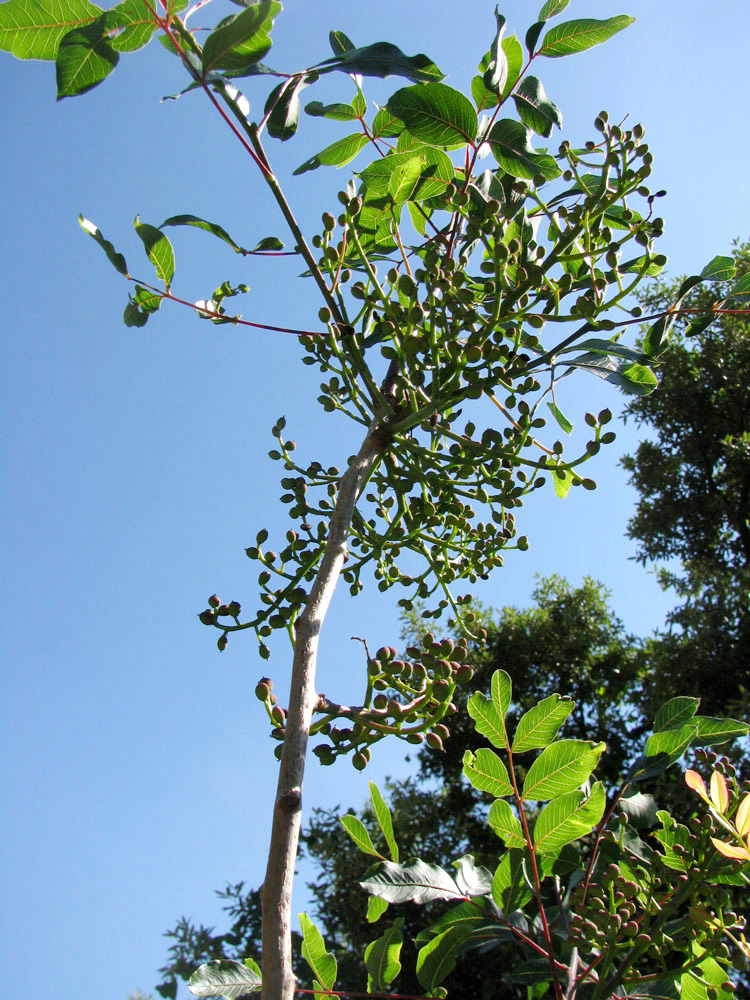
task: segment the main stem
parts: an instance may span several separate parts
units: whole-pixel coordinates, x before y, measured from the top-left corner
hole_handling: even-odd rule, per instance
[[[307,746],[312,714],[318,699],[315,680],[319,635],[335,588],[347,556],[347,539],[356,502],[384,447],[372,427],[340,482],[337,499],[331,518],[325,551],[307,603],[295,624],[295,644],[287,721],[276,796],[267,868],[262,891],[262,1000],[292,1000],[296,985],[292,964],[291,942],[292,892],[301,823],[302,791]]]

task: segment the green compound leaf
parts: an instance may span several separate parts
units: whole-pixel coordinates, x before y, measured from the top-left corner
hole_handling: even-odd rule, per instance
[[[575,789],[588,780],[606,746],[603,742],[596,744],[588,741],[565,739],[548,746],[529,768],[523,785],[523,798],[527,800],[539,800],[550,799]]]
[[[523,849],[526,845],[526,841],[520,821],[513,812],[509,803],[504,799],[498,799],[493,804],[488,815],[488,823],[493,832],[503,840],[508,848],[519,848]]]
[[[468,99],[461,93],[441,83],[432,83],[419,86],[404,88],[396,92],[386,104],[387,110],[404,122],[408,131],[422,142],[439,147],[455,148],[474,144],[478,127],[477,115]]]
[[[299,914],[300,927],[303,934],[302,955],[315,977],[325,990],[332,990],[335,984],[337,971],[337,963],[333,954],[326,952],[324,943],[321,933],[305,912]]]
[[[379,896],[390,903],[416,902],[421,904],[438,899],[456,899],[463,895],[451,875],[438,866],[416,859],[405,865],[387,861],[372,867],[359,884],[369,893]]]
[[[470,750],[466,750],[463,757],[463,773],[470,782],[477,790],[487,792],[497,798],[513,794],[513,789],[505,764],[493,751],[486,748],[481,748],[474,754]]]
[[[101,246],[110,262],[115,268],[120,273],[127,277],[128,273],[127,265],[124,256],[115,249],[112,243],[104,238],[100,230],[94,223],[79,214],[79,225],[86,232]]]
[[[533,837],[536,848],[542,854],[557,855],[564,846],[575,841],[588,834],[602,818],[606,804],[606,795],[602,782],[595,782],[590,796],[586,797],[582,791],[575,790],[554,798],[539,814],[533,828]]]
[[[368,831],[362,822],[355,815],[346,815],[340,818],[340,822],[351,839],[362,852],[372,856],[380,858],[380,853],[375,849]]]
[[[559,729],[573,710],[574,706],[572,699],[553,694],[533,707],[522,716],[517,726],[512,748],[513,753],[521,753],[534,749],[541,749],[549,745],[555,737]]]
[[[382,914],[388,909],[388,902],[380,897],[376,896],[368,896],[366,918],[369,923],[377,922]]]
[[[252,4],[236,15],[224,20],[221,25],[207,37],[203,46],[202,65],[204,78],[211,71],[220,69],[237,74],[250,70],[254,66],[266,55],[272,44],[270,36],[274,19],[281,10],[281,4],[275,0],[263,0]]]
[[[391,854],[391,859],[395,862],[399,862],[399,850],[395,839],[391,813],[377,786],[374,782],[369,782],[369,787],[373,809],[375,813],[376,819],[386,841],[389,850]]]
[[[134,227],[144,245],[148,257],[155,269],[157,275],[164,283],[168,291],[174,274],[175,264],[174,252],[171,243],[165,234],[159,229],[146,223],[141,223],[139,216],[135,216]]]
[[[555,104],[549,100],[540,80],[533,76],[527,76],[522,81],[513,96],[521,121],[529,128],[543,137],[549,137],[555,125],[562,129],[562,114]]]
[[[548,0],[544,4],[539,13],[537,21],[546,21],[556,16],[564,10],[568,5],[571,0]]]
[[[418,83],[426,83],[442,80],[444,75],[428,57],[422,54],[411,57],[407,56],[395,45],[385,42],[379,42],[371,45],[347,50],[341,54],[328,59],[316,66],[323,72],[334,70],[342,71],[347,73],[386,78],[393,75],[404,77]]]
[[[457,924],[437,935],[421,948],[417,956],[416,969],[417,977],[421,985],[430,993],[454,970],[457,955],[459,950],[471,934],[471,928],[467,927],[462,924]]]
[[[606,20],[584,19],[565,22],[549,30],[545,36],[537,54],[553,58],[557,58],[584,51],[604,42],[634,22],[634,18],[627,15],[617,15]]]
[[[74,29],[85,27],[98,19],[103,13],[102,9],[86,0],[11,0],[0,5],[0,49],[8,51],[20,59],[55,60],[62,37]]]
[[[511,913],[523,907],[534,895],[525,876],[524,869],[528,851],[515,849],[509,851],[504,854],[494,874],[492,886],[492,899],[506,917]]]
[[[295,176],[317,168],[322,165],[334,165],[339,167],[348,163],[356,157],[369,142],[368,137],[360,132],[342,138],[334,142],[306,161],[292,172]]]
[[[169,226],[191,226],[208,232],[229,245],[237,253],[245,255],[254,252],[242,247],[219,225],[190,214],[183,214],[168,218],[161,224],[160,229]],[[284,244],[272,237],[267,239],[275,241],[273,246],[262,247],[258,245],[255,249],[282,249]]]
[[[405,918],[398,918],[381,936],[366,947],[364,954],[365,965],[368,975],[367,992],[386,992],[401,970],[400,953],[403,942],[402,929]]]
[[[192,994],[199,997],[221,996],[229,1000],[236,1000],[244,994],[260,990],[261,986],[261,978],[256,971],[240,963],[224,959],[217,959],[200,966],[189,979],[189,989]]]
[[[119,60],[119,56],[110,43],[105,21],[106,16],[85,26],[71,30],[60,41],[56,61],[57,100],[80,95],[94,88],[100,83],[113,71]]]
[[[530,131],[522,124],[511,119],[503,119],[494,125],[488,137],[491,149],[500,166],[508,173],[516,177],[530,179],[541,176],[546,180],[551,180],[562,174],[553,156],[535,151],[530,143]]]

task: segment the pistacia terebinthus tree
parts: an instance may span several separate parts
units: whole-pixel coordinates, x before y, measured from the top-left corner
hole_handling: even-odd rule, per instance
[[[602,111],[584,147],[543,148],[562,124],[561,112],[547,95],[535,67],[604,42],[632,22],[627,15],[551,23],[569,0],[547,0],[521,44],[499,12],[468,96],[444,83],[441,71],[425,54],[408,55],[387,41],[358,46],[338,30],[330,33],[331,52],[303,69],[280,72],[264,64],[280,2],[245,2],[207,30],[204,0],[187,9],[180,0],[127,0],[106,11],[85,0],[10,0],[0,6],[0,43],[19,57],[55,60],[59,99],[80,95],[104,81],[121,59],[159,36],[167,53],[185,66],[188,91],[200,91],[236,139],[258,184],[277,204],[308,277],[321,295],[318,321],[305,330],[270,327],[299,335],[301,361],[323,373],[319,402],[334,418],[359,424],[362,441],[355,456],[342,454],[340,468],[298,459],[281,418],[272,429],[291,526],[274,549],[262,529],[247,555],[260,564],[258,605],[250,614],[213,596],[199,619],[217,632],[220,650],[237,631],[253,632],[266,659],[273,632],[287,633],[294,651],[289,706],[278,706],[269,679],[256,688],[271,721],[281,764],[264,888],[262,970],[206,969],[195,978],[194,992],[235,996],[261,984],[267,1000],[289,1000],[296,988],[290,945],[292,891],[308,738],[323,765],[348,755],[359,770],[366,766],[373,746],[387,735],[439,749],[448,735],[455,688],[472,674],[465,655],[475,619],[465,587],[502,565],[505,550],[528,546],[516,520],[525,497],[548,481],[560,497],[574,487],[594,488],[582,467],[612,438],[609,410],[585,414],[591,437],[580,454],[566,455],[563,442],[572,425],[555,397],[558,382],[574,373],[591,373],[630,393],[648,393],[657,383],[650,366],[663,350],[678,304],[660,310],[641,348],[626,346],[622,333],[642,316],[631,295],[666,263],[653,247],[663,228],[647,183],[652,163],[642,127],[613,125]],[[519,932],[544,961],[543,987],[557,995],[616,995],[641,951],[605,973],[595,958],[560,964],[541,887],[556,861],[545,868],[527,820],[527,800],[555,798],[537,823],[572,819],[576,838],[586,835],[602,821],[604,794],[600,784],[578,792],[568,786],[585,784],[602,751],[600,744],[553,740],[570,702],[546,701],[508,743],[500,729],[511,691],[500,673],[491,708],[474,700],[480,733],[512,754],[548,746],[520,786],[511,759],[508,776],[493,778],[499,831],[510,850],[528,851],[529,863],[505,854],[493,903],[506,932],[516,935],[513,913],[534,898],[538,928]],[[356,596],[370,578],[382,593],[396,588],[406,611],[420,600],[427,621],[448,613],[465,638],[439,641],[430,631],[403,659],[391,645],[363,649],[362,703],[345,706],[317,692],[315,672],[319,634],[338,581]],[[275,239],[248,249],[224,225],[185,213],[155,225],[136,219],[136,231],[156,276],[138,276],[92,220],[80,223],[131,287],[123,318],[130,327],[143,327],[166,302],[186,306],[214,324],[258,325],[229,311],[246,286],[224,283],[206,300],[174,294],[175,255],[167,232],[192,226],[246,254],[277,250]],[[297,173],[354,161],[353,178],[323,214],[319,233],[304,234],[267,150],[267,140],[291,141],[298,128],[302,92],[332,73],[343,81],[339,103],[308,102],[305,113],[348,123],[347,134],[298,166]],[[698,722],[684,705],[660,719],[659,759],[671,761],[693,742],[726,739],[743,728]],[[321,990],[333,990],[332,969],[319,934],[304,917],[303,953]],[[367,988],[383,991],[397,935],[395,930],[370,951],[386,963]],[[398,78],[384,106],[373,106],[363,89],[365,77]],[[451,885],[469,897],[488,880],[466,861]],[[728,278],[733,262],[716,257],[690,284]],[[275,82],[258,116],[239,86],[267,91],[269,77]],[[559,788],[545,770],[551,760],[566,760],[567,778]],[[429,946],[430,963],[443,960],[441,931]],[[560,850],[569,840],[546,833],[543,845]],[[435,995],[440,977],[430,976],[424,989]],[[612,879],[600,892],[616,892]]]

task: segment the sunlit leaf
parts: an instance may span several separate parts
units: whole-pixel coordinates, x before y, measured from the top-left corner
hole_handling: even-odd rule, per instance
[[[716,256],[702,269],[700,276],[701,280],[716,281],[725,281],[731,279],[735,273],[735,264],[733,258],[724,256]]]
[[[502,45],[502,41],[506,25],[506,19],[496,7],[495,13],[497,28],[496,34],[490,49],[490,59],[482,79],[485,88],[497,98],[502,97],[508,79],[509,71],[508,59]]]
[[[271,93],[266,101],[264,112],[267,117],[267,129],[270,136],[283,141],[290,139],[296,132],[298,127],[301,107],[299,93],[318,78],[316,74],[294,76],[278,85]]]
[[[437,899],[455,899],[462,896],[454,879],[442,868],[416,859],[406,865],[386,861],[372,867],[359,884],[368,892],[381,897],[391,903],[415,902],[424,903]]]
[[[331,30],[329,33],[329,43],[335,56],[338,56],[355,49],[356,47],[349,37],[343,31],[337,30]]]
[[[454,969],[458,951],[468,938],[471,933],[471,929],[461,924],[457,924],[437,935],[421,948],[417,955],[416,968],[417,977],[421,985],[431,993]]]
[[[246,255],[252,252],[242,247],[230,236],[228,232],[219,225],[190,214],[184,214],[168,218],[161,224],[160,229],[169,226],[189,226],[201,229],[208,232],[229,245],[237,253]],[[275,245],[264,249],[279,249]]]
[[[498,865],[493,878],[492,891],[493,900],[506,916],[522,907],[534,895],[525,877],[524,868],[527,851],[515,849],[504,853]]]
[[[366,46],[347,50],[340,55],[327,59],[316,67],[322,71],[339,70],[347,73],[385,78],[394,75],[404,77],[418,83],[434,82],[443,79],[443,75],[435,64],[426,56],[421,54],[411,57],[407,56],[396,46],[387,42],[379,42]]]
[[[635,793],[629,796],[620,798],[618,802],[618,810],[626,815],[630,824],[636,827],[650,827],[656,822],[657,806],[652,795],[640,793]]]
[[[550,29],[544,38],[537,54],[549,57],[561,57],[583,51],[604,42],[634,22],[634,18],[627,15],[617,15],[606,20],[584,19],[565,22]]]
[[[679,728],[695,716],[699,707],[700,699],[684,696],[679,696],[669,700],[657,711],[654,721],[654,732],[660,732],[668,729]]]
[[[564,10],[568,5],[571,0],[546,0],[538,15],[537,21],[546,21],[556,16]]]
[[[359,115],[353,106],[341,103],[337,103],[326,105],[319,101],[311,101],[305,107],[305,113],[314,117],[322,117],[337,121],[353,121],[358,119]]]
[[[123,320],[126,326],[139,328],[145,326],[151,314],[159,309],[163,300],[161,295],[136,284],[134,294],[129,295],[129,301],[124,311]]]
[[[574,426],[562,412],[554,402],[547,402],[547,405],[556,421],[563,431],[567,434],[572,433]]]
[[[197,997],[223,996],[228,1000],[235,1000],[245,994],[261,990],[261,978],[257,973],[243,964],[225,959],[216,959],[202,965],[194,972],[189,981],[189,991]]]
[[[562,129],[562,115],[558,108],[547,96],[540,80],[533,76],[526,76],[512,95],[522,122],[538,134],[549,138],[555,125]]]
[[[461,93],[441,83],[431,83],[401,89],[390,98],[386,105],[387,110],[403,121],[409,132],[422,142],[441,147],[454,148],[474,143],[478,126],[477,115],[468,99]]]
[[[312,157],[307,160],[293,171],[295,176],[317,168],[322,165],[331,165],[342,166],[354,159],[369,142],[368,137],[360,132],[342,138],[334,142]]]
[[[469,713],[474,721],[477,732],[486,737],[495,747],[506,749],[509,745],[504,717],[498,710],[493,701],[481,692],[475,692],[469,699],[467,705]]]
[[[100,230],[94,223],[79,214],[79,223],[82,229],[86,232],[101,246],[110,262],[118,272],[126,276],[128,275],[127,265],[124,256],[115,249],[112,243],[104,238]]]
[[[384,899],[378,896],[368,896],[366,918],[368,922],[373,923],[377,921],[388,908],[388,902]]]
[[[471,897],[487,895],[491,892],[492,878],[492,873],[482,866],[476,866],[473,855],[466,855],[452,864],[456,870],[456,881],[459,888],[464,895]]]
[[[103,18],[70,31],[60,41],[56,59],[57,100],[82,94],[94,88],[100,83],[113,71],[119,60],[119,54],[112,48]]]
[[[110,43],[112,48],[119,52],[131,53],[143,48],[151,39],[157,28],[153,15],[144,0],[125,0],[106,12],[106,24],[110,34]]]
[[[665,754],[677,760],[692,742],[698,731],[698,723],[694,720],[677,728],[653,734],[648,740],[646,746],[646,755],[649,757],[661,754]]]

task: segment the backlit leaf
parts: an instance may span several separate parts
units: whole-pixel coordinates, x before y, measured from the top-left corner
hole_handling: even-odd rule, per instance
[[[302,949],[302,955],[318,982],[327,990],[333,989],[336,980],[337,964],[334,954],[326,952],[324,943],[321,933],[305,912],[299,914],[299,920],[303,938]]]
[[[373,809],[375,813],[376,819],[385,839],[391,854],[391,859],[395,862],[399,862],[399,850],[395,840],[391,813],[377,786],[374,782],[369,782],[369,787]]]
[[[492,893],[493,901],[506,916],[524,906],[533,896],[533,891],[528,884],[524,874],[524,864],[528,851],[515,849],[505,852],[493,876]]]
[[[202,965],[194,972],[189,981],[189,989],[192,994],[199,997],[221,996],[231,1000],[235,1000],[245,994],[261,989],[261,979],[257,972],[240,963],[224,959],[216,959]]]
[[[544,699],[525,713],[518,722],[512,746],[513,753],[521,753],[534,749],[544,748],[554,739],[559,729],[573,710],[575,702],[556,693]]]
[[[305,107],[305,113],[313,117],[322,117],[337,121],[350,121],[357,120],[359,116],[357,112],[353,106],[341,103],[337,103],[326,105],[319,101],[311,101]]]
[[[695,716],[700,703],[700,699],[686,696],[680,696],[671,699],[657,711],[654,721],[654,732],[660,732],[664,730],[678,728]]]
[[[485,748],[479,748],[475,754],[469,750],[465,751],[463,758],[463,773],[473,786],[478,790],[487,792],[497,798],[513,794],[513,789],[505,764],[492,750]]]
[[[748,725],[738,720],[697,716],[694,720],[698,725],[698,732],[692,743],[693,747],[716,746],[746,736],[749,730]]]
[[[210,233],[229,245],[238,254],[246,255],[252,252],[242,247],[219,225],[190,214],[183,214],[168,218],[161,224],[160,229],[169,226],[189,226],[201,229]],[[275,245],[264,249],[279,249]]]
[[[163,300],[162,296],[137,284],[134,294],[129,295],[129,301],[124,311],[123,320],[127,327],[144,327],[150,315],[159,309]]]
[[[634,22],[634,18],[627,15],[617,15],[606,20],[584,19],[565,22],[550,29],[544,38],[537,54],[549,57],[560,57],[584,51],[605,41]]]
[[[71,30],[85,26],[98,19],[103,12],[101,8],[85,0],[11,0],[0,5],[0,49],[8,51],[20,59],[55,60],[61,39]]]
[[[426,56],[421,54],[411,57],[407,56],[395,45],[385,42],[380,42],[346,51],[340,55],[327,59],[316,67],[322,71],[339,70],[347,73],[386,78],[393,75],[404,77],[418,83],[434,82],[443,79],[443,75],[435,64]]]
[[[602,782],[596,782],[589,797],[577,789],[554,798],[541,812],[534,823],[533,837],[537,850],[543,854],[557,854],[563,846],[587,835],[601,819],[606,805],[606,796]]]
[[[317,154],[310,158],[293,171],[295,176],[317,168],[322,165],[331,165],[342,166],[354,159],[369,142],[368,137],[360,132],[342,138],[329,145]]]
[[[695,719],[677,728],[653,734],[648,740],[646,746],[646,756],[650,757],[663,754],[675,760],[690,746],[698,731],[698,725]]]
[[[403,88],[395,93],[386,104],[386,109],[403,121],[409,132],[422,142],[441,147],[455,148],[475,142],[478,125],[477,115],[468,99],[461,93],[441,83],[431,83],[425,85]]]
[[[523,799],[538,800],[548,799],[564,794],[577,788],[588,780],[606,746],[603,742],[596,744],[588,741],[565,739],[548,746],[529,768],[523,786]]]
[[[147,255],[154,267],[158,277],[162,280],[168,290],[171,283],[175,267],[174,253],[170,241],[160,229],[140,221],[140,217],[136,216],[134,226],[145,247]]]
[[[422,986],[431,993],[454,969],[458,951],[471,934],[471,929],[461,924],[456,924],[434,937],[420,949],[417,956],[416,967],[417,978]]]
[[[373,923],[377,921],[388,908],[388,902],[380,897],[376,896],[369,896],[367,906],[366,918],[368,922]]]
[[[367,854],[377,857],[381,857],[380,853],[375,848],[372,842],[369,832],[359,818],[351,814],[340,817],[340,821],[349,836],[360,850]]]
[[[497,748],[506,749],[509,745],[504,717],[498,710],[493,701],[481,692],[476,692],[469,698],[467,706],[469,713],[474,721],[477,732],[485,737]]]
[[[548,20],[562,12],[568,5],[571,0],[546,0],[539,13],[537,20],[542,21]]]
[[[144,0],[124,0],[115,7],[106,12],[106,24],[110,34],[110,45],[115,51],[130,53],[143,48],[151,39],[157,27],[152,15]]]
[[[547,405],[556,421],[563,431],[567,434],[572,433],[574,426],[562,412],[554,402],[547,402]]]
[[[527,845],[520,820],[513,812],[509,803],[504,799],[498,799],[493,803],[488,816],[488,823],[493,832],[502,839],[508,848],[523,848]]]
[[[724,256],[717,256],[708,263],[701,272],[700,277],[701,280],[717,281],[725,281],[731,279],[735,273],[735,264],[733,258]]]

